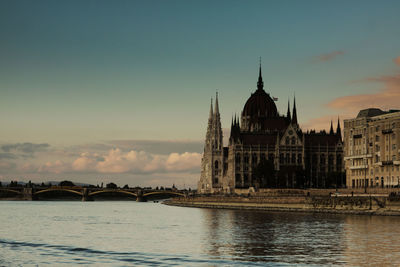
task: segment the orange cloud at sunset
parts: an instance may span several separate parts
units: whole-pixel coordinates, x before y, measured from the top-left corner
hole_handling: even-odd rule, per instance
[[[394,108],[398,107],[400,102],[400,74],[392,76],[383,76],[376,78],[368,78],[364,80],[367,82],[377,82],[383,84],[383,88],[378,91],[378,92],[370,94],[363,94],[347,96],[337,98],[330,102],[327,106],[340,111],[340,113],[346,116],[356,116],[359,110],[371,107],[375,107],[383,109],[387,109]]]
[[[340,119],[354,118],[360,110],[373,107],[383,109],[381,110],[396,109],[400,109],[400,72],[392,75],[383,75],[379,77],[369,77],[357,82],[372,83],[377,83],[382,87],[375,93],[353,95],[338,97],[325,105],[336,112],[331,115],[328,115],[312,119],[305,123],[304,126],[307,129],[329,129],[330,125],[329,123],[331,119],[338,115],[340,116]],[[393,61],[400,66],[400,57],[396,57]]]
[[[345,54],[344,53],[344,51],[336,50],[338,51],[333,51],[329,53],[322,54],[314,57],[314,62],[326,62],[335,59],[337,56]]]
[[[400,56],[398,57],[393,60],[396,64],[400,66]]]

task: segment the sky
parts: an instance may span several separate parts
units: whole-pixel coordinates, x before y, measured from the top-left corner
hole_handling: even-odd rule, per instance
[[[36,1],[2,0],[0,4],[0,181],[16,180],[37,182],[64,179],[95,184],[112,181],[119,185],[166,186],[195,187],[200,174],[200,163],[207,122],[210,99],[218,91],[222,126],[227,137],[233,113],[239,114],[250,95],[256,89],[259,61],[261,56],[265,91],[279,99],[276,103],[282,115],[286,112],[288,99],[292,103],[295,95],[299,122],[303,129],[328,129],[332,120],[355,117],[361,108],[400,109],[400,1],[158,1],[154,0],[140,1]]]

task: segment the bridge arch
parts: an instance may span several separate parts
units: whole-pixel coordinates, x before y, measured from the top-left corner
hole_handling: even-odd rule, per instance
[[[158,191],[156,192],[151,192],[143,194],[143,197],[146,197],[152,195],[169,195],[182,196],[186,196],[182,193],[169,191]]]
[[[46,189],[38,191],[33,193],[33,195],[36,195],[48,192],[59,191],[68,192],[79,195],[79,196],[83,196],[83,193],[82,192],[70,189],[56,188],[48,188],[50,189]]]
[[[5,188],[0,188],[0,191],[6,192],[10,192],[22,195],[24,193],[21,191],[16,190]]]
[[[89,198],[90,197],[100,194],[107,193],[120,193],[130,195],[136,197],[137,197],[137,194],[132,192],[123,190],[119,190],[111,189],[112,190],[107,190],[95,191],[88,194]]]

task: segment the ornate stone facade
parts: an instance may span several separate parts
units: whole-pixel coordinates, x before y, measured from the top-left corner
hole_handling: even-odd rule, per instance
[[[231,192],[237,188],[250,188],[285,187],[297,188],[304,187],[326,187],[339,186],[344,183],[343,170],[343,150],[339,120],[336,132],[334,132],[332,122],[330,133],[322,131],[318,133],[314,131],[303,133],[298,124],[295,99],[293,109],[291,114],[289,104],[286,116],[280,115],[273,99],[265,92],[260,66],[257,90],[250,96],[245,105],[240,117],[232,118],[230,138],[228,147],[223,147],[223,136],[221,126],[217,94],[214,110],[211,102],[206,138],[201,166],[201,175],[198,185],[198,189],[200,193]]]
[[[360,111],[356,118],[344,120],[345,161],[347,181],[347,187],[354,188],[379,187],[400,187],[400,181],[400,111],[398,110],[383,111],[376,108],[370,108]]]

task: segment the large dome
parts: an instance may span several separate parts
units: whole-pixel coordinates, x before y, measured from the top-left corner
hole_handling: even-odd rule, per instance
[[[244,116],[248,116],[251,118],[257,118],[261,117],[266,118],[273,118],[278,116],[278,113],[277,108],[274,101],[273,100],[264,90],[259,88],[256,92],[252,94],[250,98],[247,101],[244,107],[242,115]]]

